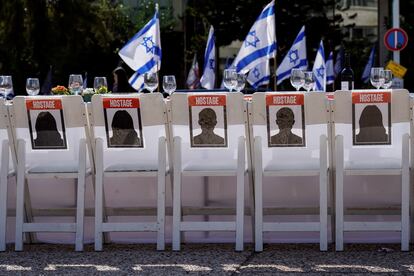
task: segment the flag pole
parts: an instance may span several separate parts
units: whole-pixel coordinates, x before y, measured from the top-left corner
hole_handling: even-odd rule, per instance
[[[275,73],[274,82],[274,91],[277,91],[277,72],[276,74],[277,66],[277,58],[276,60],[277,54],[277,42],[276,45],[276,49],[274,59],[274,75]],[[275,27],[274,25],[275,38],[275,42],[277,41],[276,36],[276,15],[273,17],[275,18],[274,23]]]

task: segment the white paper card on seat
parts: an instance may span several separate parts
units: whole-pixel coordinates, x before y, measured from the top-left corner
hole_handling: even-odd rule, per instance
[[[352,92],[352,116],[353,138],[353,145],[391,145],[391,94],[388,90],[387,92]]]
[[[226,100],[226,95],[192,95],[188,97],[190,137],[191,143],[191,147],[227,147],[227,123]]]
[[[65,127],[62,105],[62,101],[59,99],[35,100],[27,98],[26,103],[27,114],[29,123],[30,137],[32,148],[33,150],[44,149],[52,150],[55,149],[67,149],[67,145]]]
[[[144,147],[144,144],[142,132],[142,127],[139,98],[102,98],[103,102],[106,135],[108,148],[119,147],[125,148]]]
[[[305,128],[304,99],[304,94],[281,94],[277,95],[269,94],[266,97],[267,137],[269,147],[300,147],[306,145]]]

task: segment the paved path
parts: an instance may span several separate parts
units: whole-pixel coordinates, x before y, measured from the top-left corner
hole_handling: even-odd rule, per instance
[[[288,275],[351,274],[361,274],[365,275],[373,273],[398,274],[414,274],[414,252],[400,252],[397,245],[347,245],[344,252],[333,252],[332,246],[329,252],[319,252],[318,245],[267,245],[263,253],[253,253],[251,246],[247,246],[246,251],[239,253],[234,251],[232,245],[215,244],[203,245],[184,245],[181,252],[172,252],[169,246],[165,252],[157,252],[154,245],[106,245],[103,252],[94,252],[92,246],[88,245],[83,253],[73,252],[73,247],[65,245],[41,245],[25,245],[25,252],[14,252],[10,246],[7,252],[0,253],[0,275],[11,275],[15,274],[30,275],[107,275],[111,274],[120,275],[134,274],[143,275],[269,275],[281,274]]]

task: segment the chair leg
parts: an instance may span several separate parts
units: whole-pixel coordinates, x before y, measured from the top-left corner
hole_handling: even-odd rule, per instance
[[[19,139],[18,144],[18,160],[19,160],[17,172],[17,176],[16,199],[16,216],[15,239],[15,251],[23,251],[23,234],[24,212],[24,205],[25,183],[25,142]]]
[[[159,152],[158,157],[159,161],[159,169],[157,175],[157,223],[158,227],[157,236],[157,250],[165,250],[165,200],[166,178],[166,142],[165,137],[160,137],[159,142]]]
[[[83,251],[84,226],[85,199],[85,187],[86,165],[86,141],[81,138],[79,146],[79,169],[77,181],[77,189],[76,224],[75,251]]]
[[[402,178],[401,176],[402,183],[401,213],[401,251],[409,251],[410,231],[410,184],[409,173],[410,175],[409,168],[409,137],[407,133],[403,137],[403,141],[402,164]]]
[[[263,193],[262,189],[263,171],[262,166],[261,145],[261,141],[260,137],[254,137],[255,159],[254,183],[255,197],[255,252],[259,252],[263,251]]]
[[[343,162],[343,136],[336,136],[336,167],[335,190],[335,207],[336,215],[335,219],[336,237],[335,245],[336,251],[343,251],[344,246],[343,241],[343,237],[344,233],[343,231],[344,219],[343,196],[343,173],[344,169]]]
[[[0,251],[5,251],[6,247],[6,240],[7,206],[7,190],[8,180],[9,158],[9,144],[6,139],[2,144],[2,150],[0,176]]]
[[[244,193],[245,163],[245,137],[239,137],[238,142],[238,162],[237,177],[236,200],[236,246],[235,251],[243,251],[244,245],[243,241],[244,235]]]
[[[96,149],[95,156],[96,173],[95,180],[95,242],[94,247],[95,251],[102,251],[103,247],[103,233],[102,229],[103,221],[103,150],[102,139],[96,139],[95,148]]]
[[[319,190],[320,196],[320,251],[327,251],[327,245],[328,241],[327,239],[328,217],[328,188],[327,184],[328,180],[327,147],[327,138],[324,134],[320,138],[320,175],[319,173],[320,181],[320,186]]]
[[[175,251],[179,251],[181,242],[181,229],[180,231],[181,225],[181,176],[182,178],[181,169],[181,158],[180,154],[181,150],[181,142],[179,137],[174,137],[174,166],[173,189],[173,222],[172,245],[172,249]]]

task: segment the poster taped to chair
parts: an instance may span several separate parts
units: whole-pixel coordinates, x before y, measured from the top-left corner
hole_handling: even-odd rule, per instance
[[[267,125],[268,147],[302,147],[306,146],[305,127],[304,102],[304,94],[277,94],[279,95],[270,94],[266,96],[266,109]]]
[[[105,128],[108,148],[140,148],[144,147],[144,143],[142,133],[142,128],[140,108],[140,103],[138,98],[108,98],[104,97],[103,102]]]
[[[353,145],[391,145],[391,93],[389,92],[352,92],[352,118],[353,140]]]
[[[191,147],[227,147],[227,125],[226,102],[226,95],[192,95],[188,97],[189,111],[189,122]]]
[[[49,150],[54,149],[67,149],[67,143],[66,138],[64,118],[61,99],[52,99],[38,100],[28,99],[26,102],[26,106],[28,118],[31,143],[33,150],[40,150],[45,149]]]

